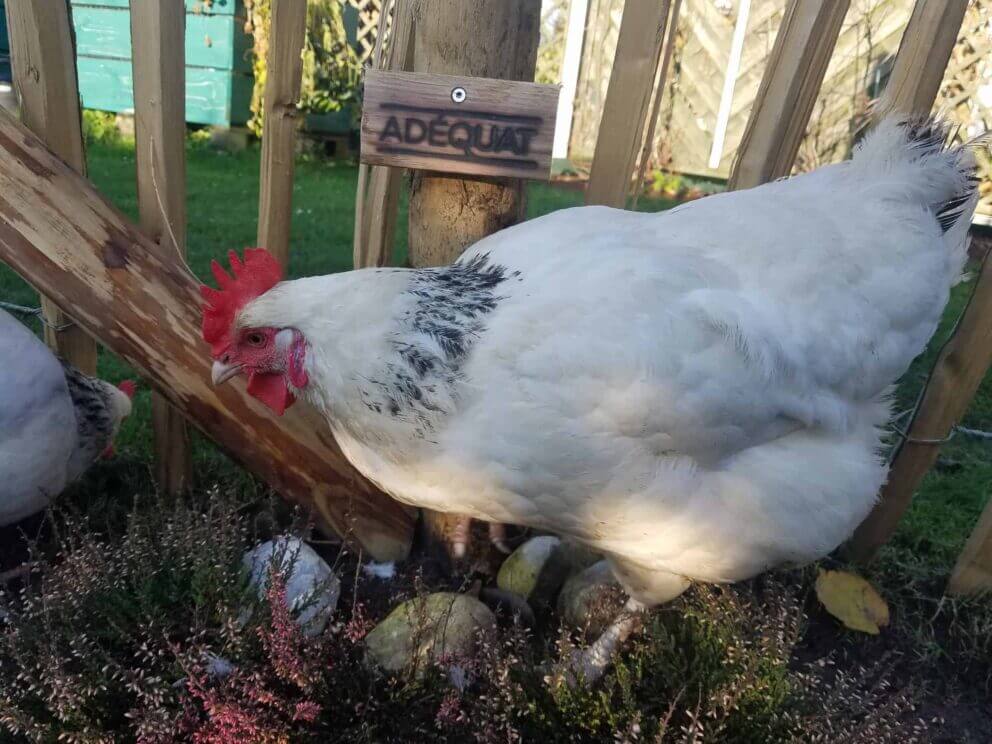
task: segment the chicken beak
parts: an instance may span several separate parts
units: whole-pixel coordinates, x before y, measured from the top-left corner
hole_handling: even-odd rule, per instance
[[[218,386],[241,373],[242,369],[241,364],[226,364],[219,361],[214,361],[212,368],[212,381],[215,386]]]

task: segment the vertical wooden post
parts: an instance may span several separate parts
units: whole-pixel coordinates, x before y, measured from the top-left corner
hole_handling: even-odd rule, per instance
[[[415,0],[413,21],[415,25],[414,69],[419,72],[467,75],[529,81],[534,77],[540,25],[540,0],[478,0],[452,3],[448,0]],[[447,264],[457,258],[465,248],[485,236],[523,219],[524,197],[522,183],[513,179],[461,179],[418,171],[414,173],[411,185],[409,219],[410,264],[418,267]],[[449,515],[424,513],[425,536],[434,551],[440,553],[459,518]]]
[[[130,10],[133,74],[138,198],[141,228],[159,245],[163,260],[183,262],[186,250],[185,157],[185,82],[184,65],[185,7],[171,0],[134,0]],[[153,392],[152,415],[157,483],[164,492],[174,496],[189,486],[192,473],[188,434],[185,419],[157,392]]]
[[[625,206],[653,87],[656,78],[670,7],[670,0],[626,0],[617,45],[586,195],[586,203],[604,205],[621,208]]]
[[[355,225],[354,259],[355,268],[382,267],[390,262],[394,248],[396,224],[403,173],[403,169],[384,166],[361,166],[369,169],[367,189],[360,187],[357,198],[364,201]],[[397,0],[393,18],[387,60],[384,68],[391,70],[411,70],[413,63],[413,34],[412,3],[408,0]],[[380,33],[384,32],[384,23],[380,28]]]
[[[259,214],[257,243],[275,256],[288,269],[295,149],[302,79],[302,53],[305,42],[307,14],[307,0],[273,0],[271,4],[271,24],[266,72],[260,178]]]
[[[910,425],[906,429],[908,438],[897,447],[892,459],[888,479],[881,491],[879,501],[868,517],[857,529],[847,548],[848,557],[861,562],[870,560],[891,537],[922,479],[936,461],[940,447],[933,443],[944,440],[966,411],[992,362],[992,260],[987,254],[971,298],[951,336],[942,349],[924,389]]]
[[[935,100],[967,9],[967,0],[917,0],[905,31],[883,96],[875,110],[876,119],[895,111],[903,113],[928,114]]]
[[[6,5],[14,81],[20,96],[22,121],[55,153],[78,173],[85,174],[85,162],[75,61],[73,33],[67,0],[7,0]],[[97,352],[96,343],[53,303],[43,296],[41,301],[44,312],[46,342],[60,355],[84,373],[96,373]]]
[[[992,269],[987,258],[970,302],[940,354],[906,431],[913,440],[943,440],[967,409],[992,359]],[[939,89],[944,69],[953,49],[967,5],[966,0],[918,0],[900,45],[889,83],[877,107],[876,117],[892,111],[924,115],[930,112]],[[937,458],[939,446],[904,442],[893,453],[888,480],[881,490],[879,501],[846,546],[846,553],[852,560],[867,562],[890,539],[921,481]]]
[[[789,174],[805,132],[833,50],[851,0],[789,0],[744,134],[730,178],[729,187],[735,189],[750,188]]]

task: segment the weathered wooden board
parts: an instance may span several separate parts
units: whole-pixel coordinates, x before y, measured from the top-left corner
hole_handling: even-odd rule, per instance
[[[559,90],[558,86],[463,76],[369,70],[366,74],[362,124],[362,161],[371,164],[483,176],[547,179],[550,173],[552,148]]]

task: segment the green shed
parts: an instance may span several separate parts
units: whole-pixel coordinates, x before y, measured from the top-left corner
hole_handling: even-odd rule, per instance
[[[251,63],[252,38],[244,31],[245,20],[242,0],[186,0],[186,117],[188,122],[224,126],[239,126],[248,121],[253,82]],[[77,50],[77,65],[80,95],[83,107],[116,112],[133,111],[133,91],[129,0],[71,0]]]

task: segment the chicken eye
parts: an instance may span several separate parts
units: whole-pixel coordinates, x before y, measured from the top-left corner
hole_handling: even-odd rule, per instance
[[[265,340],[263,334],[256,332],[250,332],[245,338],[245,340],[248,345],[258,347],[263,345]]]

